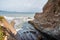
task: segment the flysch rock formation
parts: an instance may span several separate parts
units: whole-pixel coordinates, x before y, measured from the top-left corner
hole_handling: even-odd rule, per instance
[[[48,0],[47,4],[43,7],[43,12],[41,13],[36,13],[34,17],[34,20],[33,21],[29,21],[29,23],[33,25],[37,30],[44,32],[52,36],[58,40],[60,40],[60,0]]]

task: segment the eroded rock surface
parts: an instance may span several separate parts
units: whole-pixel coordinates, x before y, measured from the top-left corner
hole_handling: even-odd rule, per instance
[[[50,35],[51,35],[59,40],[60,38],[59,34],[60,36],[60,0],[48,0],[47,4],[44,6],[43,11],[42,13],[36,13],[34,17],[35,19],[33,21],[29,21],[29,23],[30,23],[37,29]]]

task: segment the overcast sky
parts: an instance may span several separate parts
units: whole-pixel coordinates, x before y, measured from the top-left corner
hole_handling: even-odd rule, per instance
[[[0,10],[8,11],[12,11],[23,12],[38,12],[42,11],[43,6],[46,4],[47,0],[0,0]]]

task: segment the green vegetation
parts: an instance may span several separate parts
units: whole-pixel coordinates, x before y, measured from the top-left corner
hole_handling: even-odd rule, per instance
[[[0,21],[3,21],[1,20],[5,18],[2,16],[0,16]]]
[[[0,40],[4,40],[4,35],[2,26],[0,26]],[[0,20],[1,22],[4,17],[2,16],[0,16]]]
[[[0,25],[0,40],[4,40],[4,35],[2,27]]]

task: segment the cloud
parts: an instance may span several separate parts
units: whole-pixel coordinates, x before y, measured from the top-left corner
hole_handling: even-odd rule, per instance
[[[0,10],[2,10],[13,11],[26,12],[36,12],[41,11],[44,5],[47,1],[48,0],[0,0]]]

